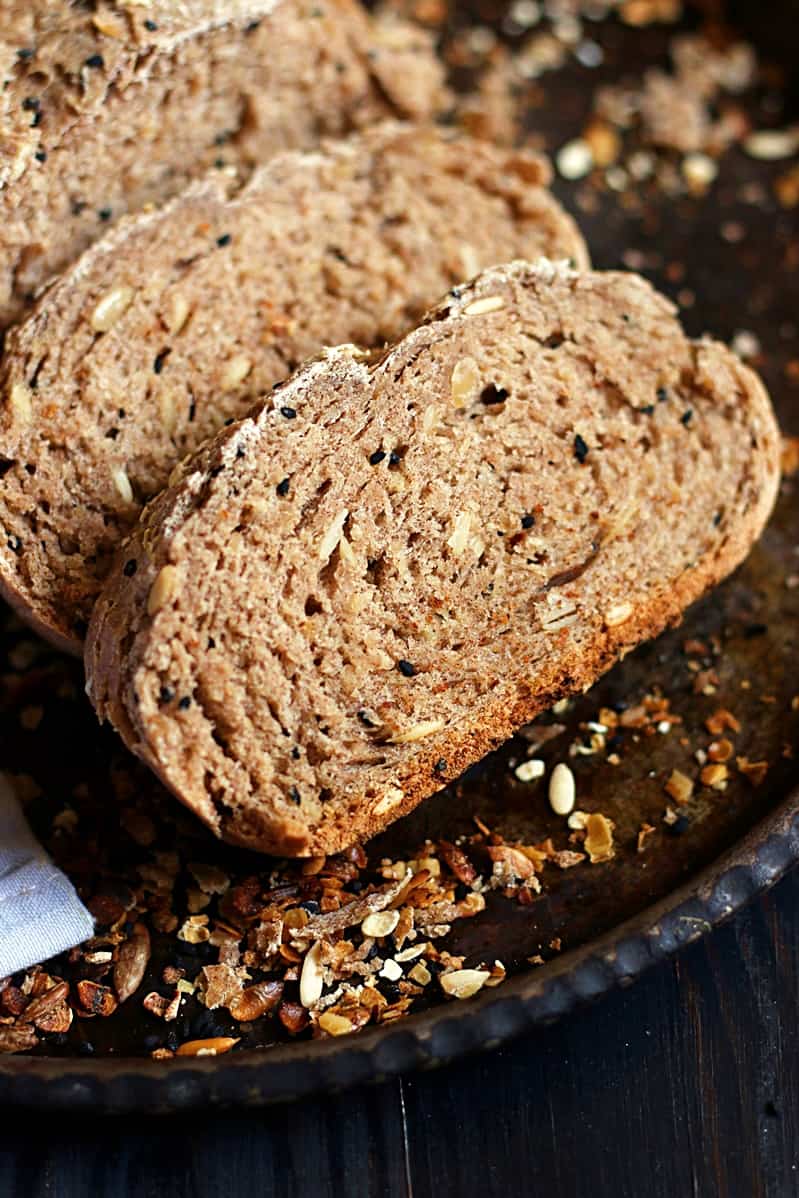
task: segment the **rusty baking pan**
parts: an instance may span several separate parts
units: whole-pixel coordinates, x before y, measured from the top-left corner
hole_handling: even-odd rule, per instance
[[[637,650],[582,697],[542,718],[369,846],[366,854],[298,869],[220,845],[158,788],[95,721],[83,697],[80,667],[43,646],[7,615],[0,639],[0,761],[21,788],[37,831],[98,917],[98,942],[13,981],[0,996],[0,1037],[8,1040],[19,1011],[55,977],[68,980],[73,1013],[55,1012],[30,1034],[27,1051],[0,1057],[0,1100],[44,1107],[168,1110],[199,1104],[277,1102],[442,1062],[559,1018],[579,1003],[595,998],[706,932],[779,877],[799,857],[799,655],[799,507],[794,445],[786,440],[786,474],[774,518],[744,567],[689,612],[682,626]],[[445,54],[462,89],[461,121],[492,136],[521,136],[549,151],[559,166],[554,187],[584,228],[597,266],[639,269],[679,302],[692,335],[711,330],[756,364],[770,388],[786,438],[799,434],[799,162],[792,122],[798,119],[793,77],[779,62],[773,24],[783,21],[787,49],[796,30],[791,8],[739,6],[751,50],[726,53],[740,31],[709,9],[678,14],[676,0],[624,0],[620,12],[575,16],[575,8],[517,1],[507,10],[464,8],[453,15],[416,0],[416,16],[441,26]],[[426,931],[436,948],[419,974],[411,956],[375,982],[368,1023],[352,1034],[313,1036],[297,1003],[301,958],[282,958],[279,994],[259,962],[254,931],[265,903],[303,910],[300,922],[357,899],[366,880],[389,879],[395,862],[409,862],[432,897],[449,901],[450,932]],[[201,1002],[194,981],[238,935],[229,968],[246,967],[262,1008]],[[531,758],[574,770],[579,810],[602,818],[593,842],[549,807],[545,779],[518,768]],[[671,83],[669,106],[681,115],[657,135],[658,113],[640,116],[645,73],[654,67],[671,79],[700,70],[701,108],[681,109]],[[150,939],[126,980],[141,983],[120,1003],[114,960],[142,923]],[[453,961],[480,973],[480,993],[460,1001],[440,984]],[[674,38],[703,29],[720,60]],[[219,1055],[182,1055],[181,1046],[208,1040]],[[493,883],[474,901],[470,870]],[[710,68],[724,83],[707,84]]]

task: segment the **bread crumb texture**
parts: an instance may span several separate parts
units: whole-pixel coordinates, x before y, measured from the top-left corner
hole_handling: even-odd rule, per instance
[[[684,608],[743,559],[771,511],[778,483],[780,443],[769,401],[757,377],[722,345],[685,338],[671,305],[635,274],[573,272],[560,265],[516,262],[454,289],[420,327],[373,361],[336,349],[303,369],[239,423],[223,431],[184,466],[179,480],[151,505],[111,572],[92,619],[87,649],[89,690],[99,713],[218,834],[235,842],[288,855],[324,854],[375,834],[554,701],[587,686],[623,652],[680,618]]]
[[[354,341],[379,346],[409,330],[448,287],[499,261],[542,254],[586,264],[586,249],[576,226],[547,191],[548,165],[536,154],[502,150],[444,133],[391,123],[313,153],[287,152],[257,171],[243,191],[217,176],[196,184],[165,208],[121,222],[50,289],[28,320],[9,334],[0,377],[0,464],[2,468],[0,582],[8,598],[50,638],[79,651],[91,607],[120,539],[132,528],[144,503],[161,490],[177,462],[324,346]],[[464,366],[452,389],[470,391],[469,370]]]

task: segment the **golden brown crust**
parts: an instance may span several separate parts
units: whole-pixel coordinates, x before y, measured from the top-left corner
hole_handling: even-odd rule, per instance
[[[757,377],[720,344],[685,340],[668,304],[634,276],[578,275],[544,263],[535,268],[519,263],[487,272],[431,313],[429,320],[375,364],[361,361],[349,350],[337,350],[302,371],[248,420],[222,433],[183,468],[181,478],[151,506],[123,552],[95,609],[86,651],[88,690],[100,716],[115,723],[129,747],[151,765],[176,795],[225,838],[263,851],[302,856],[332,852],[378,833],[558,699],[586,688],[623,653],[681,619],[684,609],[738,565],[762,530],[775,500],[779,477],[779,436],[767,395]],[[190,771],[200,757],[211,785],[222,760],[210,739],[193,741],[188,734],[220,713],[208,699],[192,725],[159,706],[158,688],[173,672],[195,682],[202,675],[206,629],[218,630],[213,612],[193,609],[200,593],[188,582],[185,602],[172,585],[195,574],[216,543],[208,521],[227,518],[228,474],[252,447],[260,463],[281,431],[273,417],[288,400],[300,412],[323,392],[340,390],[356,413],[372,388],[388,387],[424,359],[433,373],[452,340],[460,353],[472,333],[464,318],[472,312],[483,317],[475,344],[503,346],[518,330],[519,317],[491,324],[496,299],[520,304],[528,290],[532,297],[525,320],[547,322],[556,310],[567,355],[550,377],[568,379],[570,365],[581,369],[589,342],[600,374],[605,375],[608,412],[596,415],[592,445],[602,429],[609,442],[642,429],[662,447],[654,467],[642,442],[638,460],[622,447],[621,475],[659,503],[631,533],[619,525],[625,503],[613,510],[613,527],[597,537],[608,548],[579,569],[562,570],[542,587],[533,579],[544,578],[529,558],[531,589],[515,593],[534,633],[513,624],[514,638],[492,679],[492,665],[470,674],[474,661],[464,658],[452,692],[441,663],[449,650],[439,645],[412,699],[393,669],[361,676],[357,695],[371,694],[375,711],[387,693],[398,711],[441,694],[447,725],[411,745],[389,735],[380,744],[387,763],[353,772],[345,747],[336,764],[342,791],[328,803],[295,813],[268,787],[249,798],[229,791],[220,802],[206,784],[189,784]],[[590,476],[564,473],[562,488],[544,498],[556,505],[552,536],[567,537],[571,499]],[[680,405],[653,418],[639,400],[653,391],[661,366]],[[579,623],[556,617],[542,637],[539,613],[552,589],[579,612]],[[474,623],[481,618],[466,594],[468,573],[452,592]],[[507,425],[505,434],[483,433],[494,457],[503,443],[518,448]],[[417,662],[424,653],[425,639],[402,632]],[[562,417],[545,405],[548,439]],[[661,480],[674,469],[684,491],[680,495]],[[241,668],[230,665],[235,690],[218,692],[234,702]],[[689,400],[696,406],[696,440],[684,440],[693,418]],[[683,524],[696,531],[672,553]],[[326,684],[306,676],[321,703]],[[343,410],[333,402],[326,410],[336,424]],[[648,351],[660,339],[663,363]],[[125,560],[138,562],[134,576],[125,574]],[[420,382],[421,394],[433,389],[432,376]],[[706,474],[711,461],[720,462],[718,475]],[[444,573],[434,592],[447,595]],[[523,578],[524,566],[516,557],[512,568]],[[631,387],[619,411],[618,392]],[[255,778],[262,761],[248,762]],[[553,455],[559,439],[544,441]],[[583,315],[572,321],[571,302]],[[465,623],[454,631],[469,638]],[[354,623],[348,645],[361,630]],[[279,568],[275,556],[266,576]]]

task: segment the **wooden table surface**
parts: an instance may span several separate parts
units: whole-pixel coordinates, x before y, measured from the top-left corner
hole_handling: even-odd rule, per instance
[[[228,1195],[331,1198],[412,1196],[584,1198],[769,1198],[799,1195],[799,872],[795,872],[726,925],[634,984],[550,1028],[442,1070],[306,1103],[269,1109],[165,1117],[81,1118],[5,1110],[0,1121],[0,1195],[24,1198],[217,1198]]]

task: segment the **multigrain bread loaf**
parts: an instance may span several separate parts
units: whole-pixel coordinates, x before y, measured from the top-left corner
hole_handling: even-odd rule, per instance
[[[3,5],[0,35],[1,118],[0,147],[0,329],[19,317],[33,294],[50,276],[64,268],[117,216],[175,194],[209,166],[247,172],[259,161],[285,148],[311,146],[324,134],[339,134],[381,116],[431,117],[443,103],[442,70],[425,35],[398,22],[375,23],[354,0],[166,0],[81,3],[13,1]]]
[[[543,254],[586,262],[585,246],[574,224],[545,188],[550,170],[543,158],[393,123],[314,153],[279,155],[232,198],[217,178],[195,185],[163,210],[123,221],[47,292],[30,318],[10,333],[0,376],[0,458],[5,470],[0,495],[0,586],[18,609],[56,642],[78,651],[94,598],[120,538],[134,524],[142,505],[165,485],[174,463],[227,421],[242,416],[256,398],[321,347],[350,340],[375,347],[409,329],[448,286],[499,260]]]
[[[542,262],[490,269],[469,286],[455,289],[421,326],[374,361],[342,346],[299,371],[242,421],[220,433],[184,465],[180,478],[151,505],[121,553],[94,610],[86,651],[89,693],[98,711],[186,804],[223,838],[262,850],[290,855],[325,854],[377,833],[557,699],[586,687],[622,653],[679,618],[686,606],[741,562],[769,515],[779,481],[778,429],[760,380],[720,343],[687,340],[669,303],[636,275],[573,272]]]

